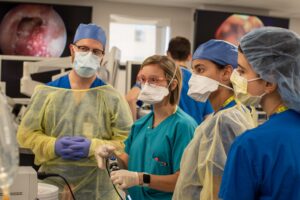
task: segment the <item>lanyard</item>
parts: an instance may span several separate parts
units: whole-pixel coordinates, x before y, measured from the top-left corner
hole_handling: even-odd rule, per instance
[[[283,105],[279,106],[276,110],[276,112],[277,114],[285,111],[288,110],[288,107],[287,107]]]
[[[224,103],[223,102],[222,108],[226,107],[230,102],[234,100],[234,96],[229,97]]]

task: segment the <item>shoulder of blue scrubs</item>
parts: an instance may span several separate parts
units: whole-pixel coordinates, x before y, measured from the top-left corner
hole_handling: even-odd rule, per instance
[[[255,196],[258,190],[271,198],[275,194],[280,194],[285,197],[290,196],[288,199],[299,199],[300,196],[294,197],[291,193],[300,187],[300,181],[295,181],[294,177],[299,175],[299,171],[300,159],[298,155],[300,154],[299,143],[300,137],[299,133],[300,127],[300,113],[290,110],[272,115],[268,121],[254,129],[249,130],[237,137],[231,147],[228,157],[223,178],[219,196],[224,200],[253,199],[259,199],[259,196]],[[282,189],[283,179],[285,184],[289,188]],[[243,177],[243,182],[238,178]]]
[[[191,75],[192,74],[190,70],[182,66],[179,68],[181,69],[183,81],[186,80],[188,81],[190,79]]]
[[[46,84],[46,85],[54,87],[69,89],[71,89],[70,83],[68,75],[69,74],[65,75],[53,81]]]
[[[106,85],[106,83],[104,81],[97,77],[93,83],[92,84],[90,88],[92,88],[100,86]]]
[[[69,78],[68,74],[66,75],[65,75],[51,82],[47,83],[48,86],[56,87],[60,88],[71,89],[70,81]],[[93,83],[92,84],[90,88],[92,88],[100,86],[106,85],[106,83],[97,77]]]

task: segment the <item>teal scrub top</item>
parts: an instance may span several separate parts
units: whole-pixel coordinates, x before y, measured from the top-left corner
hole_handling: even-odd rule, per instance
[[[224,200],[296,200],[300,200],[300,150],[299,146],[300,142],[300,113],[292,110],[285,110],[287,111],[272,115],[268,121],[254,129],[247,131],[236,139],[232,145],[229,153],[224,173],[220,190],[219,197]]]
[[[152,128],[154,112],[152,112],[135,122],[132,127],[131,132],[125,143],[125,152],[129,155],[128,166],[128,171],[144,172],[157,175],[168,175],[176,173],[180,168],[181,157],[185,148],[192,138],[197,124],[194,119],[187,114],[178,107],[175,113],[171,115],[163,121],[156,127]],[[128,189],[129,194],[133,200],[172,200],[172,193],[155,190],[147,187],[136,186]]]

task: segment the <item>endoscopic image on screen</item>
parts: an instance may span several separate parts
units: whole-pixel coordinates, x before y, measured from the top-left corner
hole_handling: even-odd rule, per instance
[[[0,54],[5,55],[19,55],[28,56],[53,57],[68,56],[68,44],[72,42],[71,40],[79,23],[91,23],[92,7],[82,6],[76,6],[43,4],[27,3],[5,2],[0,2]]]
[[[231,13],[214,11],[200,10],[196,10],[195,15],[195,35],[194,40],[195,44],[194,48],[197,48],[201,44],[211,39],[218,39],[227,41],[233,44],[238,45],[241,37],[252,30],[258,28],[265,26],[272,26],[285,28],[289,28],[289,19],[267,16],[253,15],[241,13]]]

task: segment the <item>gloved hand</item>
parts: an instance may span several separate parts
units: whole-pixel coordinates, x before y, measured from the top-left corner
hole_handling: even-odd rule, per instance
[[[88,154],[90,142],[89,140],[83,137],[75,136],[66,136],[56,140],[55,145],[55,151],[56,155],[60,156],[64,159],[69,160],[78,160],[87,156]],[[88,148],[86,151],[86,147],[88,146]]]
[[[115,171],[112,171],[111,174],[111,179],[114,185],[118,184],[121,189],[126,189],[134,186],[139,185],[139,179],[138,172],[134,172],[126,170],[119,170]]]
[[[89,151],[90,146],[91,142],[89,139],[82,137],[78,137],[71,140],[75,140],[75,143],[71,144],[69,147],[69,149],[71,149],[73,153],[71,154],[73,155],[80,158],[84,158],[88,157]]]
[[[95,150],[95,154],[94,152],[98,165],[98,167],[101,169],[105,169],[106,167],[106,159],[114,152],[116,148],[114,146],[106,144],[107,145],[102,145],[98,147]]]

